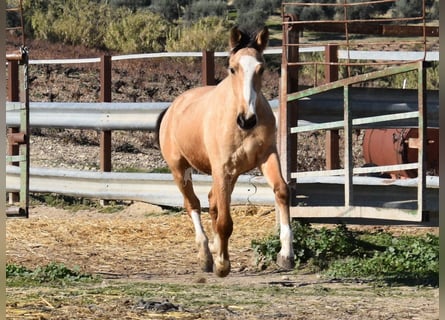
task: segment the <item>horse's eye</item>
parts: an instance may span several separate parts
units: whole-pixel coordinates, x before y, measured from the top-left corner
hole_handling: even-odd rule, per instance
[[[233,67],[229,67],[229,70],[231,74],[235,74],[235,69]]]

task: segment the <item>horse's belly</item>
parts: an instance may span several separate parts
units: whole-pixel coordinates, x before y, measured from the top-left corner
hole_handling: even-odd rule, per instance
[[[197,170],[207,174],[211,174],[211,166],[210,161],[205,151],[205,148],[200,138],[189,134],[185,135],[178,134],[177,137],[178,146],[180,149],[182,156],[187,160],[189,164]]]
[[[184,155],[191,166],[195,168],[195,169],[199,171],[207,174],[211,174],[211,166],[208,158],[203,155],[198,154],[194,153],[186,153]]]

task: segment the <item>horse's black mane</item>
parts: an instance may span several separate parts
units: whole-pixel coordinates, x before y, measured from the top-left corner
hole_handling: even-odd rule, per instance
[[[240,49],[247,48],[256,48],[256,37],[259,31],[258,30],[254,31],[249,31],[240,28],[239,30],[241,34],[241,38],[235,47],[231,49],[231,53],[233,54],[240,50]]]

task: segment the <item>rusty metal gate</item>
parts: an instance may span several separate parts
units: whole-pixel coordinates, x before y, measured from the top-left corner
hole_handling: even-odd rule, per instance
[[[424,1],[419,0],[422,10],[419,16],[407,18],[363,17],[350,14],[360,12],[360,7],[386,5],[397,2],[397,0],[386,0],[359,2],[345,1],[338,3],[282,3],[283,52],[281,74],[279,136],[282,169],[291,191],[290,210],[292,217],[335,222],[354,222],[359,220],[437,223],[438,203],[438,177],[426,176],[427,114],[426,70],[429,64],[426,60],[426,54],[430,46],[429,37],[438,37],[438,27],[426,26],[426,14]],[[399,126],[413,126],[418,128],[418,137],[410,139],[409,146],[418,149],[418,162],[385,166],[358,166],[356,157],[353,153],[353,135],[356,130],[384,126],[388,121]],[[362,116],[354,107],[354,102],[370,94],[377,94],[384,80],[402,74],[416,80],[416,89],[417,101],[417,110],[395,113],[391,110],[369,116]],[[301,115],[306,113],[304,101],[333,91],[342,96],[343,106],[340,119],[334,117],[328,121],[305,123]],[[324,132],[326,163],[322,170],[302,171],[298,168],[298,154],[302,152],[304,142],[315,132]],[[418,51],[421,55],[414,60],[386,61],[372,61],[362,58],[351,58],[353,53],[359,52],[367,54],[369,50],[395,44],[401,49]],[[299,20],[297,15],[307,8],[316,8],[320,13],[323,6],[337,12],[333,20]],[[409,169],[417,170],[417,178],[401,180],[374,177],[380,173]],[[324,60],[315,54],[307,58],[301,54],[307,47],[321,46],[325,56]],[[322,115],[330,106],[321,106],[310,112]],[[394,90],[400,97],[400,103],[404,102],[404,91]],[[308,85],[308,72],[313,74]],[[343,55],[342,62],[338,54],[341,50]]]
[[[28,50],[25,46],[25,41],[22,0],[16,3],[12,2],[12,5],[7,7],[7,14],[11,14],[15,16],[19,22],[15,25],[7,26],[6,30],[9,34],[20,39],[16,49],[6,52],[6,58],[8,65],[8,100],[6,104],[6,111],[13,110],[18,110],[20,114],[20,127],[8,127],[7,140],[8,146],[6,162],[20,167],[20,193],[9,193],[9,204],[6,211],[7,217],[28,217],[29,197],[29,99],[28,76],[28,61],[29,59]]]

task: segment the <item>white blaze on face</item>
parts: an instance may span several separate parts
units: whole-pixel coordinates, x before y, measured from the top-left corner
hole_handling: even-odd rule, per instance
[[[248,118],[256,114],[256,101],[257,95],[253,83],[253,77],[255,73],[256,68],[260,63],[257,59],[251,56],[242,56],[239,61],[240,64],[244,73],[243,94],[245,100],[248,107],[248,111],[245,117]]]

